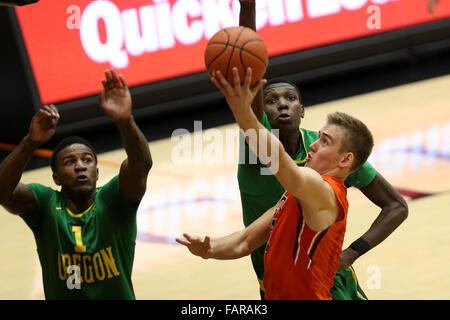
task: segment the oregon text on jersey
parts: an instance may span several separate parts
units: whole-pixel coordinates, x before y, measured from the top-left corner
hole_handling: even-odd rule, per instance
[[[80,269],[80,283],[93,283],[96,281],[101,281],[121,275],[117,268],[112,252],[111,247],[107,247],[106,249],[102,249],[94,254],[63,254],[58,251],[58,272],[60,280],[66,280],[68,276],[66,272],[71,265],[77,265]]]

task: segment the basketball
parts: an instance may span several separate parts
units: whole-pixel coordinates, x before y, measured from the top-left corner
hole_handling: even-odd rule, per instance
[[[204,57],[206,68],[211,77],[215,70],[220,70],[229,83],[234,84],[232,70],[233,67],[237,67],[241,82],[244,81],[247,68],[252,67],[252,76],[251,85],[254,86],[261,80],[265,73],[268,63],[268,53],[265,45],[262,39],[256,32],[249,28],[240,26],[238,27],[231,27],[222,29],[215,34],[209,41],[206,48]]]

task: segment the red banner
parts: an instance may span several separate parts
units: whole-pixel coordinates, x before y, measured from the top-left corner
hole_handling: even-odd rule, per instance
[[[107,68],[114,67],[124,76],[130,86],[134,86],[204,71],[203,53],[209,38],[221,28],[238,25],[239,4],[237,0],[84,0],[80,1],[66,0],[42,0],[35,5],[15,8],[43,105],[94,95],[99,92],[103,71]],[[450,2],[425,0],[257,0],[257,29],[265,42],[270,56],[278,55],[347,40],[450,17]]]

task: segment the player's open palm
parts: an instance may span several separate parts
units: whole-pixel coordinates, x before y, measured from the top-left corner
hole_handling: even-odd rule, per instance
[[[60,117],[57,108],[53,105],[45,105],[34,115],[31,121],[28,134],[28,137],[34,145],[39,146],[44,143],[48,141],[54,135],[59,118]]]
[[[131,116],[132,104],[131,95],[127,85],[124,79],[121,75],[117,76],[114,70],[113,69],[105,71],[105,76],[106,80],[102,80],[103,87],[101,90],[99,97],[100,101],[100,105],[105,114],[115,121],[126,120]]]
[[[205,259],[212,257],[212,250],[210,242],[210,238],[206,235],[204,239],[202,239],[199,237],[191,237],[191,236],[187,234],[183,234],[183,235],[185,239],[176,238],[176,241],[181,244],[186,246],[192,254],[199,256]]]
[[[232,71],[234,85],[230,84],[220,71],[216,71],[211,80],[222,93],[223,93],[230,108],[235,115],[247,111],[250,107],[257,93],[262,87],[266,80],[264,79],[260,80],[254,87],[251,87],[252,71],[251,67],[247,69],[244,82],[241,84],[239,73],[237,68],[233,66]]]

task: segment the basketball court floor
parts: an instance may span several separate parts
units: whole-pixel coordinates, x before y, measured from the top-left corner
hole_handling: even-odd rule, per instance
[[[450,76],[444,76],[317,105],[307,108],[302,127],[320,130],[328,113],[338,111],[349,113],[363,120],[375,136],[375,149],[369,160],[406,198],[409,206],[409,217],[388,239],[356,261],[354,266],[361,286],[370,299],[450,299],[450,235]],[[205,260],[191,255],[187,249],[174,241],[175,237],[186,234],[219,237],[243,228],[236,175],[238,155],[237,142],[237,126],[233,124],[150,143],[154,164],[148,179],[148,190],[138,210],[138,233],[133,274],[134,287],[137,299],[259,299],[258,285],[249,257],[231,261]],[[44,299],[41,272],[33,236],[23,221],[0,208],[0,299]],[[348,189],[350,208],[344,248],[366,231],[379,213],[379,209],[355,189]],[[118,172],[120,163],[125,157],[124,149],[99,154],[100,186]],[[51,170],[47,167],[23,173],[24,183],[37,182],[55,187],[51,179]]]

